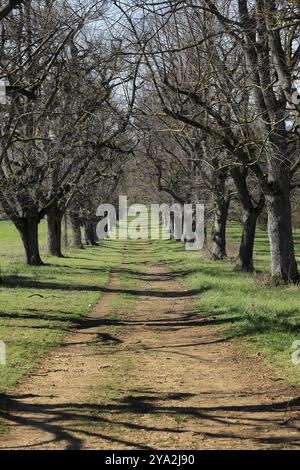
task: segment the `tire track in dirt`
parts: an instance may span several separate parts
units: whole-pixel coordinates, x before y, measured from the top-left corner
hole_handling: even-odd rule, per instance
[[[7,404],[7,410],[2,413],[9,423],[10,433],[7,438],[1,439],[0,448],[53,449],[263,449],[298,448],[300,443],[299,390],[277,382],[270,368],[264,366],[259,358],[248,357],[217,335],[216,327],[193,311],[193,305],[198,292],[186,290],[165,264],[150,262],[151,252],[145,243],[137,243],[136,247],[143,262],[143,272],[134,272],[131,263],[124,263],[112,276],[109,286],[90,316],[83,322],[82,327],[67,336],[63,345],[51,352],[36,374],[27,381]],[[124,271],[137,281],[137,287],[125,290],[128,295],[137,299],[135,308],[125,314],[122,308],[107,317],[107,309],[113,297],[124,293],[117,279]]]

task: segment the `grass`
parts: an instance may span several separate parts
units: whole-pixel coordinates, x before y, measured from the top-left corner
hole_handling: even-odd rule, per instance
[[[42,223],[40,230],[41,253],[46,265],[37,268],[23,266],[22,251],[18,235],[13,226],[7,222],[0,222],[0,254],[1,274],[4,282],[0,292],[0,340],[4,340],[7,346],[7,364],[0,367],[0,399],[5,398],[28,373],[33,371],[47,352],[61,342],[65,332],[81,323],[81,317],[91,309],[101,295],[101,287],[108,284],[110,270],[114,270],[118,277],[118,285],[107,311],[108,318],[121,320],[131,315],[139,298],[136,292],[145,290],[145,264],[149,261],[165,261],[178,280],[183,282],[188,289],[201,291],[194,306],[196,313],[216,327],[216,333],[231,339],[237,347],[247,348],[253,354],[260,353],[266,362],[274,364],[282,378],[300,385],[300,367],[291,363],[292,342],[300,338],[300,289],[294,286],[273,287],[265,282],[269,265],[267,234],[263,230],[258,231],[255,249],[255,265],[261,271],[252,276],[234,272],[235,255],[241,231],[237,224],[230,224],[228,230],[229,259],[221,262],[213,262],[203,253],[186,251],[181,243],[170,241],[152,241],[142,251],[134,242],[104,241],[97,247],[91,247],[84,250],[67,250],[65,258],[60,259],[48,257],[45,252],[45,228]],[[110,439],[118,440],[124,431],[122,425],[133,410],[139,414],[153,413],[152,406],[157,397],[151,390],[141,393],[139,387],[145,378],[138,376],[135,362],[122,344],[122,324],[104,324],[100,332],[110,340],[90,344],[104,360],[87,399],[87,406],[81,409],[82,417],[77,418],[76,427],[93,432],[97,422],[101,422],[101,433],[108,433]],[[113,404],[123,412],[123,421],[107,418],[106,406],[110,409]],[[188,414],[178,412],[173,416],[178,426],[189,420]],[[7,433],[7,426],[0,420],[0,435]],[[300,238],[296,232],[296,249],[299,254]],[[139,385],[130,387],[130,394],[124,395],[129,383]],[[130,347],[139,355],[139,345]],[[88,406],[98,403],[100,398],[100,407]],[[262,428],[258,427],[256,432],[263,432]]]
[[[295,384],[300,384],[300,365],[294,365],[291,360],[292,348],[293,341],[300,340],[300,288],[295,286],[287,286],[273,287],[266,282],[269,265],[268,239],[265,231],[258,229],[255,247],[255,267],[259,272],[253,275],[242,274],[234,271],[235,260],[233,256],[229,256],[228,260],[216,262],[209,259],[207,255],[186,251],[181,244],[173,241],[151,241],[158,259],[163,259],[170,263],[178,279],[182,278],[188,288],[202,290],[195,305],[195,311],[200,315],[208,319],[220,329],[221,335],[234,339],[238,345],[243,344],[252,354],[260,354],[277,368],[281,378]],[[237,248],[240,237],[240,227],[233,222],[228,229],[228,244],[231,255],[237,252]],[[296,253],[300,254],[300,232],[295,232]]]
[[[6,343],[7,351],[7,364],[0,366],[0,393],[7,393],[13,389],[28,372],[33,370],[50,348],[58,345],[67,330],[77,325],[81,316],[85,314],[94,306],[101,294],[101,288],[107,284],[109,277],[110,270],[120,264],[123,256],[123,250],[120,242],[113,242],[105,241],[98,247],[91,247],[84,250],[66,250],[66,257],[61,259],[48,257],[45,252],[45,225],[41,224],[40,231],[41,253],[46,265],[37,268],[24,266],[22,260],[22,248],[18,234],[13,225],[5,221],[0,221],[0,257],[1,275],[4,281],[4,285],[0,287],[0,339]]]
[[[105,241],[98,247],[91,247],[84,250],[67,250],[65,258],[59,259],[45,256],[45,226],[40,224],[41,253],[46,265],[38,268],[24,266],[22,262],[22,248],[18,234],[11,223],[0,221],[0,266],[4,284],[0,289],[0,339],[7,344],[7,364],[0,367],[0,393],[9,393],[29,371],[33,370],[50,348],[58,345],[67,330],[77,325],[81,317],[91,309],[101,295],[101,286],[107,285],[110,270],[121,264],[124,251],[129,261],[128,269],[120,272],[120,286],[123,290],[138,287],[138,271],[143,270],[143,262],[152,254],[143,254],[142,261],[138,256],[133,243]],[[268,243],[265,231],[258,230],[255,248],[255,266],[260,272],[254,275],[247,275],[234,272],[233,268],[235,261],[233,257],[221,262],[214,262],[197,252],[187,252],[180,243],[172,241],[151,241],[150,245],[157,260],[164,260],[169,263],[177,277],[185,282],[188,288],[201,290],[194,310],[208,319],[220,329],[221,334],[247,347],[253,353],[259,353],[278,368],[282,377],[294,383],[300,384],[300,366],[291,364],[292,342],[300,339],[300,289],[294,286],[272,287],[265,282],[269,264]],[[118,316],[134,307],[137,298],[126,293],[120,293],[113,299],[109,314]],[[236,253],[241,229],[237,224],[230,224],[228,230],[228,242],[230,254]],[[296,252],[300,254],[300,232],[295,232]]]

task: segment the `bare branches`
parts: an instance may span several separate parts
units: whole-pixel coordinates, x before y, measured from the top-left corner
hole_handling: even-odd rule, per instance
[[[0,6],[0,21],[7,17],[12,11],[14,9],[18,6],[27,1],[25,0],[8,0],[7,3],[1,8]]]

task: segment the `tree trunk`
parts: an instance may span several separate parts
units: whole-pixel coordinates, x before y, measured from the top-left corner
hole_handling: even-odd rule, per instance
[[[260,191],[258,203],[254,200],[248,188],[247,178],[248,176],[248,169],[244,167],[245,168],[233,167],[231,172],[237,191],[239,200],[243,210],[243,224],[242,237],[239,252],[239,262],[238,269],[244,272],[253,272],[254,268],[253,261],[253,253],[255,237],[257,219],[264,207],[265,203],[265,199],[264,194]]]
[[[222,199],[223,200],[217,199],[216,202],[216,209],[214,219],[214,223],[212,237],[212,260],[220,260],[224,259],[227,255],[226,250],[226,227],[229,207],[230,201]]]
[[[72,246],[79,249],[83,249],[84,248],[82,240],[81,232],[81,228],[78,215],[72,212],[70,212],[70,220],[72,232]]]
[[[283,280],[286,282],[299,282],[299,276],[296,259],[295,260],[290,193],[290,182],[291,178],[290,167],[291,156],[290,151],[285,141],[274,137],[273,142],[276,153],[268,155],[268,187],[266,193],[266,197],[268,217],[268,230],[270,246],[271,268],[272,277],[276,281]]]
[[[64,234],[63,239],[64,243],[64,247],[67,248],[69,245],[68,228],[68,216],[67,211],[64,215],[63,220],[63,224],[64,228],[63,232]]]
[[[207,226],[206,220],[205,219],[204,226],[204,248],[207,248],[208,246],[208,241]]]
[[[257,220],[259,212],[255,210],[251,211],[252,212],[245,211],[243,215],[243,224],[242,237],[240,245],[239,254],[239,267],[241,271],[246,272],[253,272],[254,268],[253,263],[253,253]]]
[[[62,231],[61,229],[63,212],[59,208],[55,207],[46,215],[46,223],[47,241],[47,245],[48,253],[52,256],[63,257],[61,249],[61,245]]]
[[[85,233],[85,240],[87,245],[97,246],[95,235],[94,223],[92,221],[88,221],[90,222],[85,223],[84,227]]]
[[[98,241],[99,241],[97,233],[97,227],[98,219],[97,222],[96,221],[93,225],[94,237],[95,243],[96,245]],[[112,228],[109,223],[109,230],[113,229]]]
[[[42,260],[41,260],[39,251],[38,232],[39,219],[38,214],[21,218],[14,222],[20,234],[22,240],[24,252],[24,262],[26,265],[39,266],[43,264]]]
[[[170,214],[170,230],[171,238],[175,238],[174,237],[175,228],[174,230],[175,225],[174,214],[172,211]]]
[[[270,244],[271,268],[272,277],[278,280],[282,279],[287,282],[299,282],[299,275],[297,265],[295,258],[292,225],[291,208],[289,190],[284,191],[279,189],[279,190],[266,196],[268,213],[268,231]]]

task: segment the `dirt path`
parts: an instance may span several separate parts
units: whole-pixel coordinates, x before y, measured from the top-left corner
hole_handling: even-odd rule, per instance
[[[216,329],[206,320],[193,313],[194,292],[188,291],[173,277],[166,264],[145,262],[142,273],[136,273],[127,262],[114,272],[109,285],[97,306],[79,329],[70,333],[62,346],[51,352],[36,374],[30,377],[14,397],[8,401],[6,411],[2,414],[7,420],[9,431],[8,437],[1,437],[0,448],[9,449],[248,449],[293,448],[300,446],[300,401],[297,395],[298,390],[281,385],[273,378],[270,370],[263,367],[259,359],[247,358],[229,343],[216,336]],[[138,288],[128,289],[127,294],[137,300],[134,310],[125,314],[120,307],[112,316],[106,313],[113,297],[125,294],[119,287],[119,276],[125,272],[138,281]],[[142,244],[140,250],[146,250]]]

